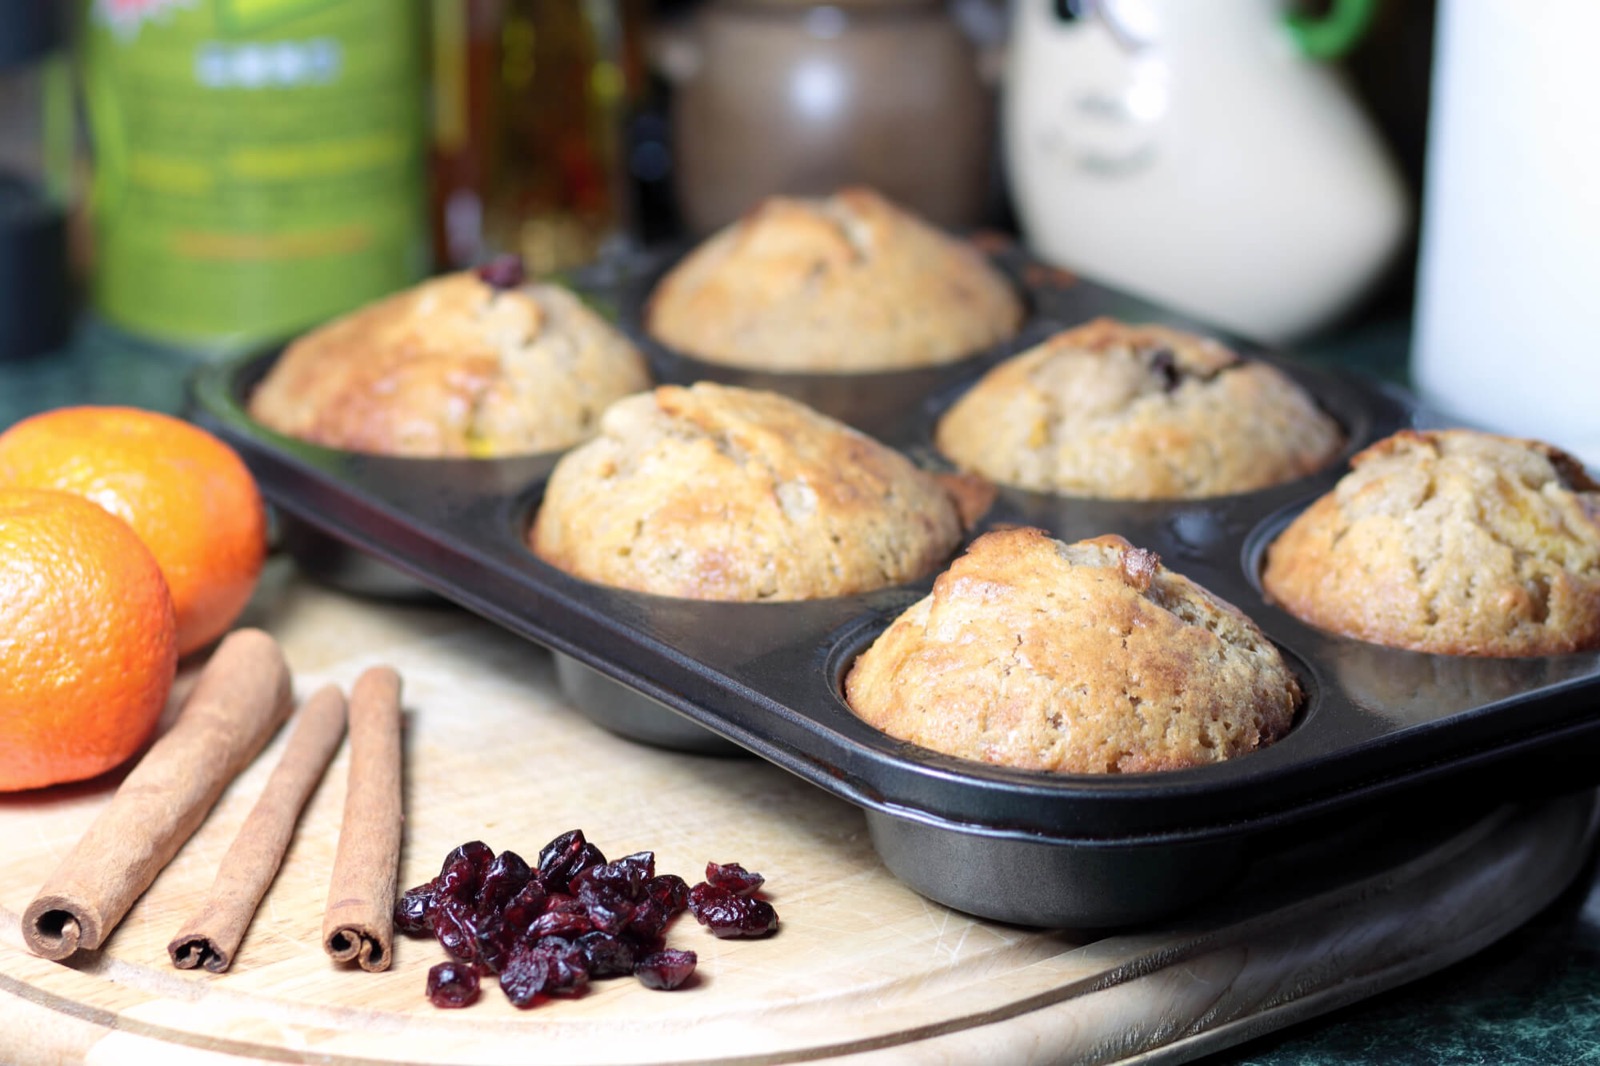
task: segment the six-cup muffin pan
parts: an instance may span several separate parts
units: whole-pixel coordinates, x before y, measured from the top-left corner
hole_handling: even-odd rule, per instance
[[[263,353],[201,370],[192,383],[192,415],[238,448],[283,519],[287,546],[312,573],[359,591],[388,595],[425,588],[551,649],[570,701],[600,725],[643,742],[701,755],[749,751],[862,808],[879,855],[895,875],[926,896],[983,917],[1026,925],[1101,928],[1153,920],[1205,899],[1281,849],[1325,841],[1331,863],[1370,833],[1415,833],[1468,810],[1596,781],[1600,750],[1600,653],[1500,660],[1426,655],[1370,645],[1316,631],[1266,602],[1257,579],[1262,554],[1277,529],[1338,480],[1354,450],[1427,416],[1399,390],[1236,343],[1246,356],[1273,361],[1301,383],[1343,426],[1350,440],[1337,462],[1317,475],[1259,492],[1196,501],[1124,502],[1068,498],[1003,489],[972,535],[1003,524],[1035,524],[1063,541],[1116,532],[1246,611],[1280,647],[1309,695],[1291,733],[1269,748],[1217,765],[1154,774],[1047,775],[951,758],[897,741],[856,720],[842,699],[842,680],[854,656],[933,583],[933,577],[855,597],[795,603],[701,603],[602,587],[567,576],[534,557],[523,541],[557,454],[493,460],[423,460],[343,453],[284,437],[251,421],[242,405],[277,353]],[[1015,342],[946,368],[868,375],[769,375],[700,363],[651,342],[640,329],[642,303],[661,266],[591,288],[590,297],[636,337],[663,381],[710,379],[785,391],[864,429],[931,468],[943,468],[930,440],[937,414],[990,365],[1054,331],[1102,314],[1195,328],[1194,323],[1113,290],[1038,266],[1005,246],[991,253],[1026,295],[1030,318]]]

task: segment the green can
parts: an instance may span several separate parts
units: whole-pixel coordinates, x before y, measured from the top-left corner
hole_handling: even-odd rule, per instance
[[[100,317],[123,329],[161,343],[227,353],[280,339],[420,279],[428,265],[425,201],[425,87],[423,12],[417,0],[88,0],[83,41],[84,92],[93,150],[93,303]]]

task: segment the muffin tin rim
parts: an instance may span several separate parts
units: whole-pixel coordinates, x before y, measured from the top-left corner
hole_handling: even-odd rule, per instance
[[[1030,795],[1067,796],[1082,799],[1104,799],[1124,792],[1147,793],[1153,790],[1171,795],[1175,794],[1214,791],[1214,785],[1208,778],[1243,763],[1256,760],[1255,765],[1262,765],[1264,752],[1258,752],[1215,767],[1201,767],[1193,769],[1134,775],[1060,775],[996,768],[997,778],[990,778],[986,772],[991,769],[949,756],[941,756],[931,761],[926,759],[913,763],[920,775],[939,780],[955,777],[979,780],[988,786],[1022,792]],[[845,793],[847,798],[863,806],[904,817],[913,816],[920,811],[922,820],[958,827],[963,831],[972,832],[983,825],[982,820],[944,815],[913,803],[898,802],[892,797],[886,797],[872,789],[854,785]],[[354,455],[359,460],[388,459],[409,466],[414,460],[361,456],[330,449],[316,449],[309,455],[295,455],[292,450],[278,459],[300,467],[302,474],[310,472],[315,480],[327,480],[333,492],[348,491],[347,484],[307,459],[313,457]],[[1014,828],[990,823],[986,829],[1020,833],[1032,839],[1046,838],[1064,840],[1100,839],[1112,843],[1119,839],[1128,840],[1149,835],[1145,833],[1086,834],[1081,832],[1066,835],[1045,833],[1035,828]],[[560,573],[536,558],[512,532],[512,523],[508,523],[502,538],[505,550],[518,552],[522,563],[532,562],[536,568],[548,568],[545,578],[556,577],[558,586],[563,582],[572,582],[574,588],[587,587],[587,583]],[[582,648],[560,647],[561,641],[555,641],[524,633],[602,670],[613,664],[592,655],[585,655]],[[718,610],[747,611],[773,611],[797,606],[793,604],[721,604],[709,605],[688,601],[694,607],[714,606]],[[671,694],[659,689],[653,692],[649,677],[634,676],[631,682],[654,698],[668,697],[663,702],[672,703]],[[758,744],[750,745],[773,761],[792,769],[795,759],[774,757],[775,746]],[[602,590],[610,597],[676,601],[668,597],[654,597],[646,593],[631,593],[620,590]],[[934,576],[930,575],[914,586],[901,586],[894,590],[884,590],[876,595],[892,594],[902,598],[910,593],[909,588],[925,588]],[[389,518],[406,522],[409,516],[404,507],[385,506]],[[1171,831],[1187,837],[1204,830],[1197,822]],[[510,497],[501,497],[495,506],[504,514],[514,509]],[[272,434],[262,427],[256,427],[245,417],[244,432],[254,428],[258,434]],[[1308,657],[1291,646],[1286,648],[1302,663],[1308,662]],[[858,604],[852,618],[860,618],[863,605]],[[742,743],[750,739],[747,733],[742,739],[735,730],[735,739]],[[1408,730],[1425,729],[1429,722],[1418,726],[1404,727]],[[525,495],[531,497],[535,490],[531,485],[526,487]],[[442,460],[448,466],[454,466],[462,460]],[[1295,769],[1292,765],[1278,772],[1286,775]],[[1218,823],[1222,827],[1217,831],[1227,833],[1229,826],[1225,823]],[[819,781],[817,774],[802,774],[815,781]],[[894,761],[894,756],[879,752],[883,758]],[[463,460],[467,463],[482,464],[483,460]],[[837,699],[835,690],[830,686],[830,696]],[[854,601],[860,597],[846,597],[841,600]],[[392,549],[379,554],[394,555]],[[1304,727],[1302,723],[1296,726],[1297,733]],[[1297,671],[1305,680],[1305,671]],[[404,560],[394,560],[404,566]],[[862,729],[871,729],[862,723]],[[1308,719],[1313,712],[1306,712]]]
[[[1323,380],[1349,379],[1333,370],[1284,359],[1276,353],[1201,324],[1185,314],[1152,305],[1037,262],[1015,240],[969,241],[996,268],[1023,302],[1023,317],[1015,337],[954,360],[909,371],[933,369],[950,381],[930,395],[944,395],[946,405],[995,365],[1053,334],[1103,314],[1140,321],[1149,320],[1217,337],[1247,359],[1260,359],[1280,366],[1305,387],[1304,373]],[[1331,411],[1347,436],[1343,447],[1323,469],[1285,483],[1245,493],[1171,501],[1122,501],[1033,493],[1013,487],[999,486],[995,505],[1025,503],[1032,513],[1068,507],[1145,507],[1150,514],[1203,514],[1213,508],[1251,500],[1260,505],[1239,545],[1225,563],[1254,597],[1255,603],[1241,602],[1238,596],[1212,588],[1218,594],[1245,612],[1281,647],[1292,653],[1300,665],[1312,670],[1320,684],[1323,665],[1316,655],[1303,655],[1295,645],[1278,637],[1285,630],[1314,641],[1343,640],[1310,628],[1270,604],[1261,591],[1258,573],[1246,548],[1260,542],[1257,532],[1265,521],[1286,511],[1305,507],[1347,470],[1350,456],[1382,434],[1373,431],[1359,432],[1338,411]],[[644,303],[659,279],[689,252],[688,244],[653,251],[635,261],[645,264],[636,269],[581,272],[568,280],[571,288],[591,306],[601,299],[627,336],[645,355],[654,376],[659,377],[659,365],[650,353],[652,344],[673,356],[739,375],[753,373],[747,369],[707,363],[642,335]],[[256,424],[245,415],[242,433],[268,434],[267,445],[291,456],[301,472],[323,472],[342,463],[341,457],[356,456],[359,461],[376,465],[397,464],[408,470],[428,469],[438,476],[462,470],[509,469],[529,475],[518,498],[536,499],[535,481],[541,483],[566,449],[489,459],[461,458],[398,457],[349,452],[298,441]],[[1400,427],[1419,413],[1413,398],[1386,383],[1363,380],[1361,385],[1371,397],[1392,409]],[[1085,316],[1053,314],[1050,302],[1061,295],[1091,291],[1110,298],[1110,303]],[[926,444],[867,429],[868,433],[909,455],[926,469],[932,460],[942,460],[928,433]],[[802,380],[834,377],[855,381],[874,376],[901,379],[909,372],[901,368],[859,374],[796,371],[775,374],[779,380]],[[1158,780],[1171,787],[1175,775],[1204,774],[1217,768],[1204,767],[1139,775],[1108,775],[1119,779],[1111,789]],[[1224,763],[1222,767],[1259,760],[1298,734],[1317,708],[1310,701],[1290,734],[1276,746]],[[1377,733],[1380,742],[1395,735],[1435,731],[1436,722],[1416,722]],[[380,508],[387,520],[404,527],[410,512],[384,499]],[[759,611],[794,608],[795,601],[720,606]],[[1080,781],[1090,777],[1098,787],[1095,794],[1105,793],[1109,786],[1096,775],[1048,775],[1054,785],[1064,778]],[[931,431],[932,419],[927,416],[927,396],[920,397],[914,426]],[[599,656],[579,656],[580,660],[603,671],[612,665]],[[548,567],[514,537],[524,563],[530,559],[539,567]],[[1167,558],[1169,567],[1190,574],[1192,560]],[[984,529],[983,522],[963,536],[958,552]],[[334,477],[323,491],[336,493],[349,487]],[[559,588],[562,581],[584,583],[549,567]],[[927,587],[936,575],[929,574],[913,585],[896,588]],[[1142,309],[1138,315],[1116,314],[1126,304]],[[369,552],[386,546],[367,536],[365,547]],[[1069,539],[1046,523],[1036,523],[1058,539]],[[410,567],[413,577],[429,577],[425,567]],[[947,755],[939,757],[961,763],[967,773],[974,764]],[[519,629],[523,635],[555,647],[553,642]],[[896,430],[913,424],[908,416],[889,429]],[[1326,411],[1329,406],[1314,388],[1312,395]],[[1043,279],[1028,277],[1042,268],[1050,277]],[[465,487],[454,486],[461,498],[472,497]],[[1216,570],[1219,561],[1207,561],[1205,569]],[[230,365],[243,366],[250,360],[243,357]],[[1097,532],[1127,532],[1112,526]],[[847,602],[863,599],[859,596],[837,598]],[[612,597],[619,592],[594,586]],[[664,602],[683,603],[671,597],[659,597]],[[650,598],[649,593],[620,594]],[[1296,671],[1307,682],[1305,669]],[[476,478],[465,478],[468,487]]]

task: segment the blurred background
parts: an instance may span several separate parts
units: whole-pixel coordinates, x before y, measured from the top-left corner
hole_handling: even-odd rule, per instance
[[[1542,63],[1552,40],[1592,40],[1600,18],[1584,0],[1537,0],[1513,12],[1423,0],[454,0],[2,0],[0,73],[0,357],[56,352],[83,321],[199,358],[272,342],[428,275],[516,251],[534,274],[629,267],[643,251],[702,238],[772,193],[822,194],[849,183],[869,183],[936,224],[959,231],[999,230],[1044,259],[1267,344],[1350,356],[1394,377],[1410,376],[1454,413],[1491,423],[1519,388],[1530,395],[1514,422],[1548,415],[1548,398],[1500,369],[1507,337],[1535,338],[1553,373],[1593,373],[1562,341],[1584,301],[1566,293],[1595,275],[1595,221],[1560,213],[1568,254],[1589,258],[1529,287],[1531,327],[1483,293],[1508,291],[1497,277],[1460,278],[1455,251],[1430,267],[1429,243],[1472,249],[1471,262],[1494,261],[1514,204],[1544,201],[1547,214],[1586,194],[1559,175],[1591,172],[1595,151],[1572,140],[1584,63]],[[1520,112],[1494,106],[1505,88],[1540,76],[1539,99]],[[1493,386],[1487,412],[1476,391],[1456,387],[1460,364]],[[1498,327],[1460,325],[1487,303],[1501,316]],[[1468,350],[1487,329],[1497,347],[1481,359]],[[1512,167],[1494,149],[1512,139],[1521,149]],[[1524,241],[1520,274],[1544,256]]]
[[[1410,211],[1421,190],[1432,35],[1430,3],[1086,0],[333,0],[8,0],[0,41],[0,153],[9,244],[57,211],[70,233],[72,289],[109,322],[171,344],[229,348],[281,336],[423,276],[513,250],[543,274],[709,234],[770,193],[825,194],[846,183],[868,183],[945,228],[1007,230],[1057,262],[1175,301],[1222,324],[1286,339],[1323,329],[1360,304],[1400,309],[1410,298],[1415,240]],[[1142,279],[1122,261],[1178,260],[1214,277],[1230,243],[1242,249],[1234,288],[1261,287],[1252,270],[1283,274],[1258,232],[1278,228],[1294,259],[1353,258],[1340,277],[1305,278],[1307,306],[1260,322],[1175,278]],[[1340,229],[1374,229],[1360,249],[1318,248],[1317,217]],[[47,226],[26,257],[35,273],[57,273],[37,256],[63,232]],[[1337,36],[1307,47],[1305,25]]]

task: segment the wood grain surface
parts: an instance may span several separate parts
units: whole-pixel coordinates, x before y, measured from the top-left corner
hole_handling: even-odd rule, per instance
[[[227,974],[172,968],[165,946],[204,894],[224,853],[277,761],[284,734],[227,790],[215,811],[129,913],[101,951],[54,964],[27,953],[18,915],[111,793],[115,779],[0,799],[0,1062],[19,1063],[563,1063],[806,1061],[841,1057],[853,1062],[1178,1062],[1417,977],[1475,951],[1531,916],[1573,877],[1591,840],[1592,795],[1503,810],[1404,849],[1367,869],[1277,869],[1208,908],[1164,927],[1108,937],[1015,928],[974,920],[916,896],[876,860],[860,811],[759,760],[685,755],[646,748],[602,732],[558,696],[546,653],[452,608],[378,605],[318,589],[275,560],[247,618],[282,641],[302,699],[326,681],[348,686],[373,663],[396,663],[404,678],[406,820],[401,856],[402,887],[429,879],[449,848],[472,838],[531,857],[551,836],[578,826],[610,857],[653,848],[660,870],[698,881],[708,860],[737,861],[764,874],[783,928],[769,940],[720,942],[685,916],[670,929],[668,944],[700,953],[698,976],[677,992],[651,991],[630,978],[595,983],[585,996],[516,1010],[491,982],[469,1009],[438,1011],[424,1000],[425,971],[444,956],[433,942],[399,937],[390,970],[375,974],[330,962],[318,941],[349,766],[343,749],[309,803],[281,869]]]

